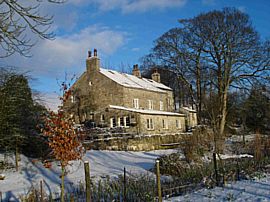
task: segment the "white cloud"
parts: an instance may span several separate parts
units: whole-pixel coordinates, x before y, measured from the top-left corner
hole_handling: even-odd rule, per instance
[[[59,37],[52,41],[44,40],[39,41],[32,50],[32,57],[30,58],[21,57],[16,54],[10,57],[2,59],[0,62],[3,66],[6,64],[17,67],[19,71],[30,71],[30,74],[41,82],[38,86],[48,93],[58,91],[58,87],[56,83],[56,78],[62,79],[65,73],[80,75],[85,69],[85,60],[87,56],[87,51],[94,48],[98,48],[98,53],[101,58],[112,54],[124,45],[127,34],[126,32],[117,31],[109,28],[98,25],[90,26],[76,33],[70,35]],[[52,96],[45,100],[49,100],[48,105],[53,109],[55,109],[57,98],[51,98]]]
[[[113,53],[124,44],[126,34],[127,33],[113,30],[107,27],[102,27],[98,25],[94,25],[86,28],[77,33],[72,34],[67,36],[58,37],[54,40],[51,41],[47,40],[40,41],[32,50],[33,57],[29,58],[18,57],[14,56],[7,59],[7,63],[16,66],[30,67],[35,70],[35,72],[41,73],[48,72],[49,74],[76,66],[81,62],[84,62],[87,55],[87,51],[96,47],[101,54],[109,55]]]
[[[140,12],[144,12],[153,9],[164,9],[168,8],[181,7],[185,5],[187,0],[71,0],[70,3],[72,3],[76,5],[90,4],[94,5],[93,4],[97,5],[97,6],[100,11],[108,11],[116,9],[120,9],[123,13]]]
[[[46,106],[46,108],[52,111],[56,111],[55,112],[58,110],[58,106],[60,106],[61,102],[60,103],[59,95],[58,95],[55,93],[47,93],[43,95],[42,98],[43,101],[39,102],[42,104]]]
[[[186,2],[186,0],[139,0],[137,1],[130,1],[122,7],[122,11],[125,13],[134,12],[144,12],[151,9],[161,9],[179,7],[184,6]]]

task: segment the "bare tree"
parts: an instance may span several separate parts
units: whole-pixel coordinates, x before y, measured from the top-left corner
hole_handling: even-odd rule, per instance
[[[228,94],[230,88],[247,86],[252,83],[253,80],[264,79],[269,76],[269,49],[267,45],[269,43],[262,43],[258,34],[252,26],[249,16],[236,9],[230,8],[226,8],[221,11],[214,11],[204,14],[202,14],[192,19],[182,21],[185,27],[189,26],[196,27],[196,31],[194,33],[195,37],[200,37],[204,44],[202,48],[202,52],[204,55],[205,61],[209,64],[210,70],[213,74],[211,81],[213,85],[213,91],[217,94],[217,99],[215,103],[216,113],[212,115],[214,121],[212,122],[215,130],[217,139],[219,140],[223,138],[225,125],[226,123]]]
[[[50,27],[53,22],[53,17],[48,15],[41,15],[39,8],[42,2],[43,1],[37,0],[26,1],[18,0],[1,0],[0,3],[0,58],[7,57],[15,53],[16,52],[24,56],[29,56],[30,49],[34,46],[36,42],[28,36],[27,32],[32,32],[38,36],[43,39],[54,39],[54,34],[49,31]],[[47,0],[48,2],[53,3],[62,3],[66,0]]]
[[[172,69],[178,76],[189,88],[193,101],[196,105],[198,110],[201,110],[202,98],[207,88],[208,94],[207,103],[205,104],[210,116],[212,125],[215,131],[216,142],[220,142],[216,146],[217,151],[222,151],[222,143],[224,138],[224,132],[228,110],[227,106],[228,94],[232,88],[250,88],[253,82],[269,82],[270,66],[270,48],[269,41],[264,42],[260,39],[259,35],[252,25],[248,15],[234,8],[225,8],[220,11],[215,10],[210,12],[201,14],[191,19],[185,19],[178,21],[182,24],[182,28],[176,28],[172,29],[160,37],[156,42],[151,54],[154,61],[164,67]],[[220,149],[218,145],[221,145]]]

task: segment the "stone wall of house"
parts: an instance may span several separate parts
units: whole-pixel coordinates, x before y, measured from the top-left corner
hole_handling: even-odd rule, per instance
[[[186,130],[185,125],[185,116],[178,116],[156,115],[144,114],[140,114],[140,119],[139,117],[140,122],[139,125],[141,133],[146,134],[165,134],[180,133],[185,131]],[[152,119],[153,128],[149,127],[149,120],[150,120]]]
[[[117,109],[111,109],[107,108],[105,110],[95,114],[95,121],[99,127],[112,127],[112,122],[111,118],[115,120],[115,127],[124,127],[128,133],[145,134],[168,134],[184,132],[186,130],[185,125],[185,116],[173,115],[146,114],[133,112]],[[129,124],[127,127],[124,119],[129,116]],[[122,118],[122,123],[121,121]],[[151,124],[150,122],[151,119]]]
[[[149,109],[149,100],[153,101],[153,110],[160,110],[160,101],[164,102],[163,103],[163,110],[171,112],[174,111],[174,102],[173,95],[172,91],[167,91],[163,93],[162,92],[158,92],[145,90],[133,88],[129,88],[125,87],[123,89],[124,96],[123,98],[124,106],[129,108],[133,108],[133,99],[138,99],[139,101],[139,108],[148,109]]]

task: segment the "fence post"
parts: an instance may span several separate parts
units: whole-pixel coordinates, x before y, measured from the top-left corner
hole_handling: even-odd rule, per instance
[[[90,162],[86,161],[84,163],[85,176],[86,190],[86,202],[90,202],[91,201],[90,186],[90,168],[89,163]]]
[[[40,202],[43,202],[43,184],[41,179],[40,184]]]
[[[124,185],[123,183],[124,189],[123,198],[123,202],[127,202],[126,197],[126,169],[124,166],[124,180],[123,178],[124,182]]]
[[[70,202],[74,202],[74,196],[71,192],[70,201]]]
[[[160,179],[160,173],[159,160],[156,160],[156,175],[157,187],[158,201],[158,202],[162,202],[161,186]]]
[[[220,185],[219,184],[219,180],[217,166],[216,154],[214,151],[213,155],[213,159],[214,167],[216,182],[216,186]]]

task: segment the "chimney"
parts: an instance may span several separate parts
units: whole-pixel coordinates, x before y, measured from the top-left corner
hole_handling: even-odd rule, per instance
[[[138,69],[138,64],[136,64],[133,66],[132,75],[133,75],[139,78],[141,78],[141,74],[139,68]]]
[[[100,60],[97,56],[97,51],[98,50],[94,49],[94,54],[92,57],[92,52],[90,51],[88,51],[88,58],[86,60],[86,66],[87,72],[95,71],[99,71],[100,67]]]
[[[157,82],[160,83],[160,75],[157,70],[158,69],[155,69],[151,76],[153,78],[151,79]]]

